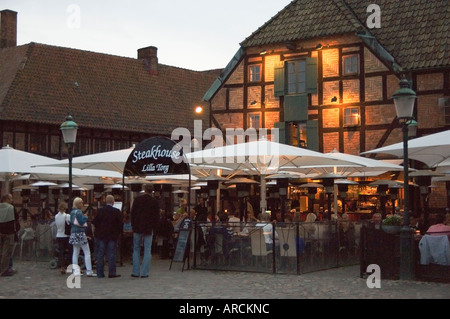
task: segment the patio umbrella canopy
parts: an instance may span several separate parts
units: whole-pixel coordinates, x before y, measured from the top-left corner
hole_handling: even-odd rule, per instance
[[[408,141],[408,157],[426,164],[430,169],[435,167],[444,161],[450,158],[450,130],[443,132],[429,135]],[[362,153],[363,154],[389,154],[401,158],[403,157],[403,142]]]
[[[99,153],[85,156],[74,157],[72,161],[72,167],[77,168],[83,170],[89,169],[96,170],[101,170],[114,171],[123,174],[124,168],[127,161],[131,153],[134,149],[134,147],[130,148],[108,152]],[[69,162],[66,158],[66,160],[57,161],[56,163],[44,163],[45,166],[60,166],[69,167]]]
[[[403,166],[394,164],[386,161],[373,159],[339,152],[336,150],[333,151],[324,155],[331,158],[346,161],[350,163],[346,165],[331,166],[325,165],[316,165],[309,167],[311,171],[322,172],[326,173],[336,171],[340,174],[346,176],[351,176],[356,173],[367,173],[363,175],[367,177],[374,175],[379,175],[388,171],[403,171]]]
[[[260,204],[262,212],[266,211],[267,204],[266,197],[266,176],[278,173],[280,171],[302,171],[303,167],[307,166],[322,165],[334,166],[355,164],[347,161],[329,157],[322,153],[287,145],[269,141],[262,139],[262,140],[214,148],[192,153],[186,154],[187,159],[194,165],[199,164],[205,166],[209,165],[226,169],[232,169],[250,175],[261,175],[261,202]]]
[[[54,159],[39,155],[14,149],[8,146],[4,146],[0,151],[0,177],[5,183],[5,193],[10,193],[9,184],[10,180],[17,174],[37,173],[48,172],[48,168],[32,168],[33,165],[53,163],[56,164],[60,162]]]

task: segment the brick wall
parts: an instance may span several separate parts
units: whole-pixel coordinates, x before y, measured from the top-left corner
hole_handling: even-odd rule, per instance
[[[383,100],[383,80],[381,76],[378,76],[374,77],[366,77],[365,82],[365,98],[366,102],[373,101],[379,101]]]
[[[274,128],[274,124],[280,121],[279,112],[266,112],[265,115],[265,126],[267,129],[271,129]]]
[[[393,104],[386,104],[388,105],[366,106],[366,125],[387,124],[391,124],[393,120],[396,116],[396,113],[395,108]]]
[[[419,128],[433,128],[439,126],[443,126],[444,124],[443,120],[444,114],[440,109],[438,103],[439,98],[443,97],[443,95],[426,95],[422,96],[418,96],[417,119],[419,124]]]
[[[221,110],[225,110],[226,108],[226,99],[227,89],[223,89],[223,87],[216,95],[212,101],[211,106],[212,104],[212,110],[214,111]]]
[[[328,153],[331,152],[335,149],[339,151],[339,133],[325,133],[323,134],[324,138],[324,153]]]
[[[443,89],[444,79],[444,74],[442,73],[432,73],[430,74],[421,74],[417,75],[417,91],[437,90]]]
[[[336,109],[324,109],[323,112],[323,127],[326,128],[338,128],[339,126],[340,120],[339,122],[340,116],[340,112],[338,108],[334,108]]]
[[[244,65],[243,60],[237,67],[226,82],[226,84],[242,84],[244,81]]]
[[[256,108],[256,109],[261,108],[261,101],[262,93],[261,95],[262,90],[261,86],[253,86],[248,88],[247,99],[247,106],[249,109]]]
[[[229,108],[232,109],[243,109],[244,89],[242,88],[230,88],[229,91]]]
[[[360,133],[359,131],[355,131],[353,132],[344,132],[344,151],[345,153],[354,155],[359,156],[360,154]]]

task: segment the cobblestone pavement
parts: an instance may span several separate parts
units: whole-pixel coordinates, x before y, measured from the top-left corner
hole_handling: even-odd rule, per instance
[[[382,289],[368,289],[366,280],[359,277],[359,267],[355,266],[312,273],[299,276],[251,273],[190,270],[181,271],[182,264],[176,262],[169,271],[170,260],[160,260],[154,256],[151,267],[150,277],[146,279],[138,278],[131,278],[131,263],[126,263],[117,269],[121,277],[113,279],[105,278],[104,279],[81,277],[81,289],[68,289],[67,284],[68,275],[63,275],[57,270],[51,270],[48,263],[28,261],[15,261],[16,276],[0,278],[0,299],[189,299],[219,299],[223,300],[232,299],[384,299],[450,299],[450,284],[412,281],[382,281]]]

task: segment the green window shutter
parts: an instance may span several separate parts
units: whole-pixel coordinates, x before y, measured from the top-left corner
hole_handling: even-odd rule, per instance
[[[317,93],[318,71],[318,65],[317,58],[307,58],[306,61],[306,93],[316,94]]]
[[[285,66],[284,62],[281,62],[280,64],[275,67],[274,74],[274,84],[275,88],[274,89],[276,98],[277,97],[284,96],[286,93],[286,77]]]
[[[319,141],[318,126],[318,122],[317,120],[307,121],[307,148],[314,151],[319,151]]]
[[[284,144],[286,144],[287,140],[287,123],[283,122],[279,122],[275,123],[274,127],[279,129],[279,143]]]
[[[308,96],[305,94],[301,95],[289,95],[285,97],[285,103],[284,107],[285,111],[284,118],[285,122],[303,122],[308,120]]]

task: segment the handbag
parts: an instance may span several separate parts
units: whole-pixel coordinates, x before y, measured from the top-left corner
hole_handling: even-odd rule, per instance
[[[84,225],[80,225],[76,217],[75,216],[73,224],[76,226],[80,227],[84,227],[87,228],[88,226],[87,221]]]
[[[66,221],[65,223],[65,229],[64,234],[68,236],[72,235],[71,234],[71,226],[70,222],[69,225]]]

